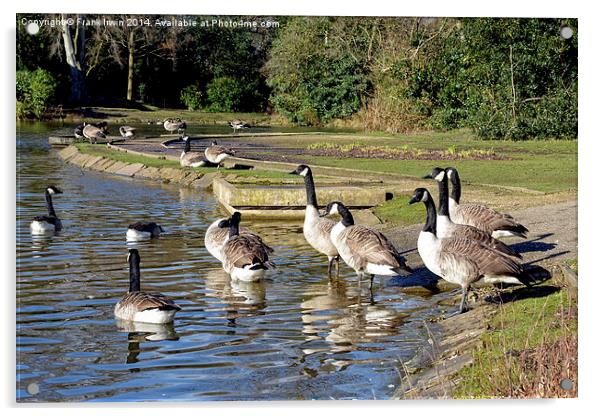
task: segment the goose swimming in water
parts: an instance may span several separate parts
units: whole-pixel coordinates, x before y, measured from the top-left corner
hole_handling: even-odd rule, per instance
[[[116,318],[129,321],[159,324],[165,324],[173,321],[175,313],[182,309],[166,296],[158,293],[149,293],[140,291],[140,257],[137,249],[130,249],[128,255],[130,287],[128,293],[115,305],[114,312]]]
[[[445,169],[452,186],[452,191],[449,199],[450,217],[454,223],[471,225],[485,231],[495,238],[499,238],[513,236],[527,238],[528,229],[516,221],[511,215],[500,213],[484,205],[476,204],[460,204],[461,190],[461,185],[459,175],[457,169],[450,167]]]
[[[126,239],[129,241],[137,241],[150,239],[159,236],[164,230],[162,227],[154,222],[139,221],[129,225],[126,235]]]
[[[198,167],[203,166],[207,163],[204,153],[200,152],[191,152],[191,146],[189,136],[185,136],[181,138],[185,143],[183,152],[181,153],[180,160],[180,165],[183,167]]]
[[[452,222],[449,216],[449,199],[448,178],[445,169],[435,167],[432,172],[424,177],[425,179],[430,178],[438,182],[439,192],[439,211],[437,217],[437,238],[457,237],[461,237],[479,241],[479,242],[504,254],[521,259],[522,256],[500,241],[494,238],[487,232],[470,225],[462,224],[456,224]]]
[[[462,286],[462,300],[460,306],[460,313],[465,313],[467,296],[471,285],[480,280],[490,284],[499,283],[522,284],[523,268],[515,259],[477,241],[461,237],[437,238],[437,219],[434,201],[428,191],[423,188],[416,188],[409,204],[420,202],[425,204],[427,214],[425,224],[419,235],[417,246],[421,258],[427,268],[432,272],[447,281]]]
[[[229,238],[229,218],[220,218],[211,224],[206,231],[204,240],[205,246],[211,255],[221,262],[223,262],[223,249],[225,244]],[[259,242],[264,245],[270,254],[274,252],[273,249],[265,244],[259,235],[253,232],[249,229],[245,227],[239,227],[239,234],[249,236],[258,239]],[[223,227],[219,227],[221,223]]]
[[[239,225],[241,218],[240,212],[235,212],[230,219],[220,222],[219,228],[229,228],[229,237],[222,250],[222,254],[223,260],[222,265],[225,271],[234,279],[245,281],[257,281],[263,278],[266,270],[275,268],[275,265],[269,259],[270,249],[261,240],[249,235],[239,234]]]
[[[134,137],[136,133],[136,128],[129,126],[120,126],[119,131],[122,137],[127,138]]]
[[[164,120],[163,125],[165,130],[166,130],[172,134],[176,131],[179,133],[183,132],[187,127],[187,124],[180,119],[178,118],[174,120],[169,118]]]
[[[219,170],[219,164],[228,157],[232,156],[236,153],[235,150],[222,146],[218,145],[216,141],[213,141],[210,146],[205,149],[205,155],[208,161],[212,163],[217,164]]]
[[[331,240],[331,232],[336,222],[328,218],[320,216],[312,171],[308,165],[299,165],[295,170],[289,173],[303,176],[305,185],[307,202],[303,229],[303,233],[306,240],[314,249],[328,257],[328,275],[331,276],[333,264],[336,263],[337,274],[338,276],[340,257],[336,247]]]
[[[337,214],[341,215],[341,220],[332,228],[330,237],[340,256],[349,266],[355,270],[359,278],[358,284],[366,274],[370,275],[370,289],[372,289],[374,275],[390,276],[397,275],[406,275],[414,271],[406,265],[406,261],[384,235],[378,231],[362,225],[355,225],[351,212],[340,202],[335,201],[328,204],[323,216]]]
[[[31,233],[35,235],[45,234],[51,232],[60,231],[62,228],[61,220],[57,217],[52,200],[52,195],[64,193],[61,190],[51,185],[46,188],[45,193],[46,207],[49,215],[35,216],[30,225]]]

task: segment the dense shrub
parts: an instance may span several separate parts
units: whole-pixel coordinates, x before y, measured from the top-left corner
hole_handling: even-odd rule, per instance
[[[17,102],[16,109],[17,109],[16,116],[19,118],[34,117],[38,119],[42,117],[56,90],[56,82],[54,78],[48,71],[41,69],[37,69],[34,71],[22,70],[16,72],[16,98]]]
[[[209,103],[207,110],[214,112],[225,112],[240,111],[245,92],[242,86],[242,82],[226,75],[222,77],[215,78],[207,85],[207,99]]]
[[[180,97],[182,103],[187,106],[188,110],[199,110],[202,106],[202,93],[196,85],[189,85],[181,90]]]

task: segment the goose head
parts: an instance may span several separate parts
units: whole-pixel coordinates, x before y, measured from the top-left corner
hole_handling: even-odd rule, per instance
[[[305,165],[301,164],[303,165],[299,165],[294,171],[290,172],[290,174],[296,174],[304,177],[309,173],[311,172],[311,168],[310,170],[309,166]]]
[[[459,177],[457,169],[453,167],[447,167],[445,170],[446,173],[449,179],[453,181],[457,178]]]
[[[344,209],[345,211],[345,207],[341,202],[335,201],[329,203],[326,207],[324,211],[324,212],[319,216],[324,217],[336,214],[340,214]]]
[[[443,181],[444,178],[446,174],[446,170],[442,168],[438,167],[435,167],[431,172],[423,177],[423,179],[433,179],[439,182]]]
[[[416,188],[408,204],[412,204],[420,202],[427,202],[430,195],[428,190],[424,188]]]
[[[53,194],[59,194],[63,193],[60,189],[52,185],[51,185],[46,188],[46,192],[47,192],[52,195]]]

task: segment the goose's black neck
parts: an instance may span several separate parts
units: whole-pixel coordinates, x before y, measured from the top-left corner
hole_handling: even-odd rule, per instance
[[[234,217],[232,217],[230,222],[229,233],[229,238],[240,235],[239,234],[239,224],[240,220]]]
[[[317,209],[318,207],[317,199],[314,182],[312,172],[308,169],[307,173],[304,178],[305,186],[306,187],[307,205],[311,205]]]
[[[129,263],[130,287],[129,292],[140,292],[140,258],[138,252],[131,252],[128,259]]]
[[[427,215],[425,224],[422,231],[432,233],[436,236],[436,213],[435,204],[430,194],[428,194],[427,199],[424,203],[426,207]]]
[[[448,180],[445,174],[442,181],[438,182],[439,194],[439,215],[449,217],[449,191]]]
[[[451,197],[457,204],[459,204],[461,195],[461,186],[459,176],[457,172],[458,171],[452,171],[451,177],[450,179],[452,184],[452,188]]]
[[[185,140],[184,154],[185,153],[190,152],[191,148],[190,140]]]
[[[48,215],[52,217],[56,217],[56,214],[53,206],[51,194],[50,194],[47,189],[45,192],[46,206],[48,211]]]
[[[350,211],[346,207],[339,205],[338,211],[342,218],[341,220],[342,224],[346,227],[353,225],[354,225],[354,220],[352,215]]]

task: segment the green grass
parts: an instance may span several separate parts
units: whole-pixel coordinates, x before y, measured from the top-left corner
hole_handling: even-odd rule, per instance
[[[389,226],[406,225],[421,223],[425,221],[426,214],[423,204],[417,204],[409,205],[408,202],[412,195],[408,193],[395,198],[373,208],[372,210],[377,217]]]
[[[457,374],[462,380],[454,392],[455,398],[471,398],[498,397],[521,393],[520,386],[528,385],[533,382],[536,369],[524,366],[518,357],[521,352],[531,352],[560,340],[576,335],[577,327],[576,314],[568,311],[576,311],[576,302],[566,290],[560,290],[547,296],[527,298],[502,305],[490,324],[493,328],[481,336],[482,345],[473,352],[474,364],[464,368]],[[538,356],[538,364],[546,365],[547,356]],[[556,385],[560,380],[544,380],[544,382]]]

